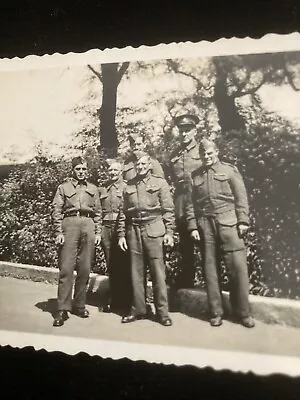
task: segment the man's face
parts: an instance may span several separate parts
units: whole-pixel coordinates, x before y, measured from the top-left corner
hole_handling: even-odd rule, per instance
[[[135,152],[136,151],[144,151],[145,149],[145,144],[142,138],[141,137],[137,137],[134,143],[131,144],[131,150]]]
[[[85,163],[81,164],[79,164],[74,167],[73,169],[74,177],[79,181],[84,181],[87,177],[87,164]]]
[[[137,161],[136,165],[136,169],[137,175],[145,175],[150,171],[151,167],[151,161],[149,157],[147,156],[143,156]]]
[[[206,166],[210,166],[215,164],[218,160],[218,155],[219,153],[217,149],[213,146],[212,146],[208,148],[204,150],[204,149],[200,151],[200,156],[204,165]]]
[[[122,169],[121,164],[117,163],[112,163],[109,168],[108,170],[109,178],[113,181],[114,181],[118,180],[121,174]]]
[[[191,125],[184,125],[179,127],[179,132],[181,141],[183,145],[187,146],[195,137],[197,131],[195,126]]]

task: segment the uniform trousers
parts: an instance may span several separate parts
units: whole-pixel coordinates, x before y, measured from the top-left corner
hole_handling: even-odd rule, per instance
[[[147,270],[146,266],[148,265],[152,281],[154,302],[156,313],[159,317],[164,317],[168,316],[168,304],[164,258],[163,251],[163,235],[158,236],[155,232],[155,222],[146,225],[128,224],[126,231],[127,241],[129,249],[132,281],[133,297],[131,311],[131,315],[144,315],[147,313],[146,298],[146,274]]]
[[[232,226],[221,225],[213,216],[199,218],[198,222],[200,233],[203,241],[204,257],[204,273],[205,277],[209,308],[212,316],[223,316],[222,298],[220,280],[220,262],[222,255],[226,267],[229,278],[230,301],[234,313],[239,317],[243,318],[249,316],[249,303],[248,299],[249,291],[249,279],[248,275],[246,251],[243,239],[239,237],[236,225]]]
[[[126,311],[130,308],[132,295],[131,278],[129,259],[129,256],[127,252],[123,252],[118,245],[118,238],[116,230],[116,221],[112,221],[108,223],[104,223],[102,230],[102,245],[107,265],[109,280],[109,302],[112,308],[119,309]]]
[[[177,220],[177,227],[179,235],[179,250],[181,257],[181,268],[177,280],[177,286],[180,288],[192,288],[194,285],[195,273],[194,250],[194,243],[187,229],[187,225],[183,216],[181,219]]]
[[[62,222],[64,238],[64,243],[59,254],[59,265],[58,302],[58,310],[62,310],[71,311],[72,307],[72,295],[74,276],[74,268],[77,272],[74,290],[74,307],[79,308],[84,308],[86,301],[86,293],[92,262],[94,257],[95,245],[95,226],[94,222],[91,218],[80,216],[65,217]]]

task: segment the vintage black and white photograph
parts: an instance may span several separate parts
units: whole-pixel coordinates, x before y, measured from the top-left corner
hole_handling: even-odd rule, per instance
[[[27,345],[74,354],[81,351],[116,359],[126,357],[131,359],[264,373],[282,372],[293,376],[300,375],[300,206],[300,50],[298,34],[284,35],[268,35],[260,39],[227,39],[212,43],[185,43],[60,55],[0,60],[0,122],[1,132],[0,167],[0,344],[22,347]]]

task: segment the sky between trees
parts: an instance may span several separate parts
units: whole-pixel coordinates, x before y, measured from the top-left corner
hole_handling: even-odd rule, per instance
[[[64,147],[74,141],[74,133],[95,128],[99,132],[99,119],[97,119],[97,111],[101,105],[102,91],[102,83],[85,64],[80,66],[6,72],[0,72],[0,103],[1,113],[0,117],[1,137],[0,163],[23,162],[34,156],[34,145],[40,141],[46,144],[51,154],[60,155],[65,153]],[[126,110],[126,126],[140,122],[144,125],[145,134],[155,139],[156,135],[163,134],[163,126],[168,115],[168,105],[173,98],[178,100],[195,93],[195,80],[188,76],[167,69],[165,60],[142,63],[132,62],[117,88],[117,125],[123,117],[121,110]],[[257,92],[265,110],[277,113],[291,122],[296,128],[300,128],[300,92],[295,90],[287,83],[277,85],[265,83]],[[186,59],[181,67],[183,72],[197,72],[203,82],[209,85],[210,79],[207,70],[207,58],[199,59]],[[209,129],[216,131],[220,128],[215,117],[211,117]],[[249,102],[249,95],[238,97],[238,102],[246,107]],[[93,65],[94,71],[101,71],[100,65]]]

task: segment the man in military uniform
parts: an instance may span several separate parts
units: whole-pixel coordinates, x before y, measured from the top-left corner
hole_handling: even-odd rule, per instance
[[[152,173],[156,176],[161,176],[159,177],[165,178],[165,174],[161,165],[156,158],[152,157],[146,150],[146,145],[143,138],[140,134],[130,134],[129,137],[130,150],[125,158],[123,170],[123,178],[125,181],[129,181],[136,177],[136,164],[137,158],[136,154],[143,152],[148,153],[151,158],[151,169]],[[152,313],[151,301],[147,300],[147,306],[148,314],[151,315]],[[151,277],[148,274],[149,282]]]
[[[124,190],[123,199],[120,209],[118,233],[119,237],[119,246],[124,251],[129,249],[131,264],[131,271],[133,291],[133,297],[131,313],[122,319],[122,323],[129,323],[146,317],[147,310],[146,306],[145,295],[146,263],[148,263],[153,284],[154,303],[158,322],[165,326],[171,326],[172,322],[168,314],[168,308],[167,289],[165,279],[165,267],[163,249],[163,245],[173,247],[174,208],[169,186],[165,179],[154,175],[151,171],[151,157],[143,152],[138,158],[136,166],[137,176],[128,182]]]
[[[86,291],[92,262],[94,255],[95,244],[99,246],[101,239],[101,206],[97,187],[86,180],[87,176],[87,163],[81,157],[77,157],[72,160],[73,174],[72,178],[59,185],[53,200],[53,207],[52,216],[56,233],[56,243],[60,246],[59,263],[58,308],[53,325],[56,326],[62,326],[68,317],[68,312],[72,312],[80,317],[86,318],[90,315],[85,307],[86,297]],[[77,272],[77,275],[75,283],[73,309],[72,304],[73,274],[75,268]]]
[[[220,326],[222,322],[223,311],[221,290],[220,285],[218,263],[219,256],[222,255],[229,274],[230,284],[230,298],[233,311],[242,325],[249,328],[254,327],[254,320],[250,315],[248,298],[249,290],[249,282],[245,244],[243,238],[249,227],[249,211],[247,195],[243,180],[237,168],[230,164],[220,161],[218,157],[218,151],[215,143],[207,139],[203,139],[200,144],[199,152],[203,162],[202,166],[192,173],[192,177],[188,192],[188,198],[186,210],[186,215],[189,230],[193,239],[199,241],[203,241],[204,253],[204,268],[211,319],[210,322],[212,326]]]
[[[191,238],[187,229],[187,225],[185,217],[185,206],[187,187],[187,183],[191,173],[201,166],[201,160],[199,155],[198,146],[195,137],[197,130],[196,126],[199,121],[197,116],[189,114],[184,114],[175,118],[175,123],[178,127],[180,138],[180,145],[171,155],[170,159],[171,175],[171,179],[175,186],[174,198],[176,222],[179,234],[179,247],[182,260],[180,271],[177,280],[177,286],[180,288],[190,288],[194,286],[195,271],[194,260],[194,242]]]
[[[132,301],[130,297],[131,289],[130,268],[128,254],[121,251],[118,245],[117,227],[118,219],[118,214],[125,184],[122,178],[122,164],[115,160],[111,160],[108,170],[109,178],[105,184],[99,188],[102,213],[102,245],[107,265],[109,276],[109,282],[110,290],[108,302],[103,309],[104,312],[109,312],[115,310],[123,310],[127,313]]]
[[[132,179],[136,176],[136,171],[135,167],[136,161],[136,157],[135,152],[146,152],[146,146],[143,139],[141,135],[130,135],[129,138],[130,147],[130,151],[125,160],[124,164],[123,173],[123,177],[126,182]],[[154,175],[158,176],[165,177],[164,172],[160,164],[157,159],[151,157],[151,168]]]

